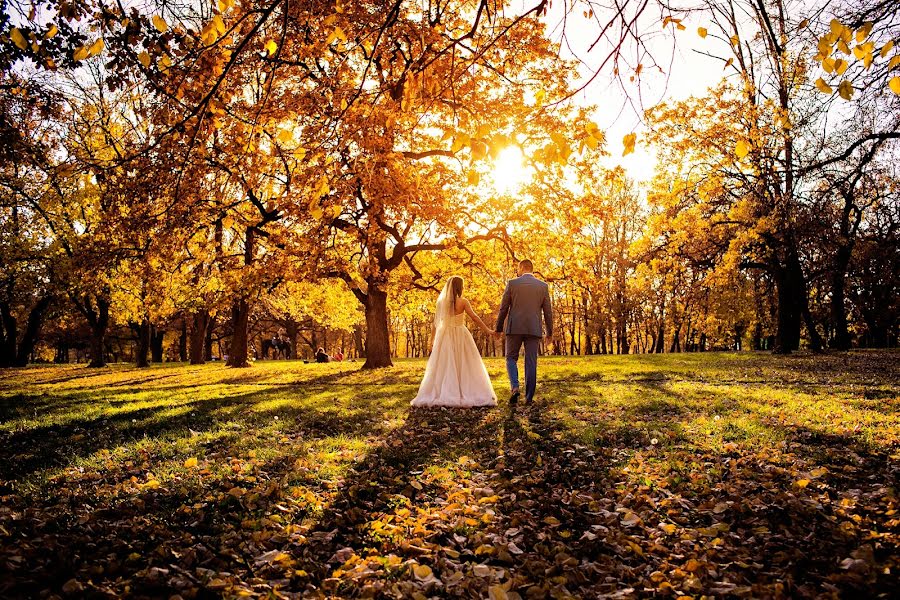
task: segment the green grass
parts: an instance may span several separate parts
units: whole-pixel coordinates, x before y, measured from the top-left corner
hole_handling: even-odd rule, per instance
[[[53,594],[191,598],[212,596],[517,597],[643,596],[648,594],[753,596],[896,595],[898,564],[897,466],[899,434],[900,352],[856,352],[846,355],[775,357],[758,353],[542,358],[536,405],[466,410],[410,410],[425,362],[401,361],[392,369],[362,373],[354,363],[318,365],[286,361],[258,363],[248,370],[166,364],[143,370],[121,365],[93,371],[80,366],[40,366],[0,372],[0,596],[23,597]],[[486,360],[499,398],[506,399],[505,373],[501,359]]]

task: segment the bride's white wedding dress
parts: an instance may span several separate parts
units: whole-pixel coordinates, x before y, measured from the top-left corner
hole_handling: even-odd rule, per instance
[[[436,319],[436,331],[431,355],[427,363],[426,370],[417,395],[411,404],[417,407],[472,407],[495,406],[497,402],[486,368],[471,333],[465,325],[465,312],[442,319]],[[438,301],[438,315],[442,303]]]

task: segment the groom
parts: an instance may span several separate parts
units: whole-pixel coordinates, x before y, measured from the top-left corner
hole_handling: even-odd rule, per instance
[[[498,334],[506,333],[506,365],[511,387],[510,404],[516,404],[520,395],[520,388],[517,364],[520,350],[523,344],[525,348],[525,397],[528,404],[533,401],[536,387],[538,351],[542,337],[541,314],[543,314],[547,337],[552,336],[553,320],[548,284],[533,276],[533,263],[528,259],[520,261],[518,268],[519,277],[508,282],[504,292],[495,329]]]

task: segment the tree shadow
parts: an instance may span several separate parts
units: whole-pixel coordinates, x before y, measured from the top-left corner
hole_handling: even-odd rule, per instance
[[[401,425],[379,427],[387,409],[405,403],[390,386],[377,385],[366,398],[335,411],[333,395],[319,392],[342,380],[331,375],[295,384],[311,390],[294,408],[285,402],[283,385],[199,403],[196,412],[154,421],[148,408],[145,423],[131,425],[132,412],[115,421],[133,439],[207,427],[221,420],[241,417],[244,427],[261,425],[277,415],[290,421],[297,437],[353,436],[365,439],[366,451],[328,481],[298,465],[299,456],[284,455],[260,461],[249,478],[227,477],[212,487],[202,477],[106,499],[96,497],[92,480],[78,481],[46,502],[44,516],[22,505],[0,514],[0,524],[16,534],[2,550],[12,585],[0,589],[7,597],[35,596],[47,588],[56,592],[71,578],[90,583],[83,595],[130,593],[138,597],[215,597],[280,590],[300,596],[411,597],[415,592],[448,597],[486,598],[490,585],[504,584],[524,597],[599,597],[605,594],[675,593],[757,597],[830,595],[867,596],[897,592],[898,551],[889,523],[897,480],[887,449],[874,449],[853,436],[836,436],[801,427],[758,420],[786,441],[777,456],[731,450],[713,452],[682,437],[654,447],[646,439],[651,427],[680,428],[696,414],[684,408],[690,400],[663,381],[641,381],[635,395],[649,397],[625,408],[616,422],[594,424],[608,432],[585,442],[554,409],[552,388],[536,405],[463,410],[406,408],[392,415]],[[702,407],[707,415],[726,408],[742,409],[742,400],[722,393]],[[565,388],[576,395],[593,389],[587,381]],[[414,565],[427,565],[437,583],[415,573]],[[109,438],[89,442],[94,449],[110,445]],[[10,524],[8,514],[29,515]],[[98,567],[99,556],[114,557]]]

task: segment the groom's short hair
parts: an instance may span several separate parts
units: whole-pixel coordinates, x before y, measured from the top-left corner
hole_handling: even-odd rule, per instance
[[[532,261],[528,259],[524,259],[519,262],[520,268],[526,272],[533,272],[534,269]]]

